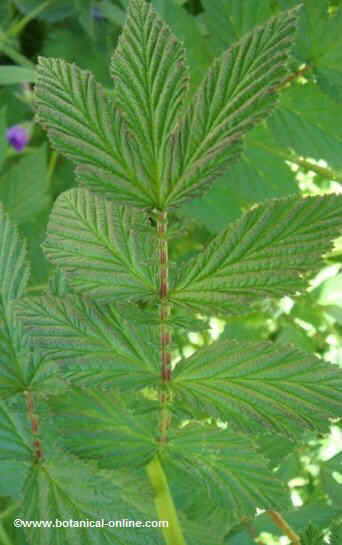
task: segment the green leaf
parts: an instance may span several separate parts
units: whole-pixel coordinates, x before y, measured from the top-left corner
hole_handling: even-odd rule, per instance
[[[68,543],[79,545],[163,545],[159,530],[155,528],[148,528],[101,527],[82,527],[79,521],[101,521],[140,520],[144,521],[147,517],[123,499],[122,492],[110,472],[100,472],[94,467],[86,465],[76,458],[57,452],[54,456],[33,466],[25,486],[23,503],[20,518],[26,521],[77,521],[78,525],[72,527],[30,528],[25,529],[29,542],[35,545],[64,545]]]
[[[64,388],[63,383],[58,370],[54,364],[46,358],[39,354],[38,350],[31,350],[28,339],[23,330],[23,328],[14,315],[13,308],[13,304],[6,304],[8,306],[0,308],[0,361],[1,365],[0,384],[0,398],[5,399],[14,396],[19,393],[29,390],[45,394],[58,392],[60,388]]]
[[[43,210],[47,208],[50,202],[48,173],[46,157],[46,147],[44,144],[40,149],[27,155],[17,162],[0,178],[0,199],[13,220],[18,223],[30,221]]]
[[[342,523],[341,521],[335,525],[334,526],[331,533],[330,540],[330,545],[338,545],[341,543],[342,537]]]
[[[95,195],[83,189],[74,189],[62,194],[58,199],[51,214],[47,232],[47,239],[43,247],[47,258],[55,265],[67,273],[67,280],[76,291],[107,302],[111,300],[149,298],[157,291],[158,278],[156,260],[156,244],[154,232],[143,214],[131,208],[121,207],[99,195]]]
[[[139,207],[154,206],[154,201],[151,195],[149,180],[142,173],[137,160],[135,145],[120,112],[115,108],[112,100],[89,72],[84,71],[73,65],[57,59],[50,59],[39,57],[38,80],[36,88],[36,106],[40,122],[47,127],[50,140],[55,148],[77,164],[76,172],[79,180],[91,189],[105,194],[113,199]]]
[[[304,545],[322,545],[324,536],[324,531],[323,533],[320,529],[313,527],[315,526],[310,525],[306,530],[304,534],[301,537],[301,544]]]
[[[188,11],[184,5],[186,2],[179,0],[152,0],[152,3],[165,22],[169,25],[173,32],[184,45],[186,49],[186,55],[190,70],[191,76],[192,88],[188,90],[191,92],[200,84],[207,70],[215,55],[215,52],[212,46],[212,42],[203,30],[199,16],[195,16]]]
[[[297,532],[303,533],[310,522],[320,528],[327,528],[333,519],[339,515],[340,511],[337,505],[335,507],[322,502],[311,500],[311,501],[299,508],[300,509],[292,507],[287,511],[281,513],[290,526]],[[263,513],[254,519],[253,524],[258,534],[262,532],[267,532],[277,536],[281,535],[281,530],[277,529],[267,513]],[[234,536],[236,539],[233,538],[226,541],[227,545],[239,545],[243,544],[242,537],[243,534],[239,533]]]
[[[36,82],[36,71],[32,69],[24,67],[16,66],[0,66],[0,85],[11,85],[26,82]]]
[[[277,468],[280,464],[288,462],[288,458],[290,454],[298,444],[298,441],[294,442],[293,439],[283,435],[275,435],[273,431],[267,431],[266,433],[263,431],[255,436],[255,440],[259,447],[263,455],[267,460],[270,468]]]
[[[6,153],[8,148],[8,143],[5,137],[5,134],[7,126],[7,118],[6,114],[7,108],[4,106],[0,111],[0,165],[0,170],[1,170],[6,157]]]
[[[340,179],[342,167],[341,149],[342,139],[342,129],[336,115],[336,104],[313,83],[292,85],[282,96],[279,107],[269,119],[268,124],[272,132],[260,140],[253,137],[253,143],[274,155],[301,165],[300,158],[308,158],[308,164],[305,169],[310,169],[311,158],[317,161],[324,159],[328,164],[329,168],[325,170],[327,179]],[[315,171],[315,164],[311,170]]]
[[[60,379],[57,378],[55,369],[47,359],[42,357],[35,351],[31,351],[27,338],[24,334],[23,329],[16,319],[13,312],[13,305],[16,299],[23,295],[29,278],[29,266],[26,257],[26,244],[21,238],[15,226],[0,204],[0,252],[1,256],[0,265],[0,362],[1,366],[0,383],[0,398],[6,398],[28,389],[47,392],[55,392],[60,385]]]
[[[261,508],[273,508],[282,504],[284,500],[284,491],[281,484],[268,469],[263,458],[256,453],[251,442],[243,436],[227,430],[221,430],[216,427],[203,426],[190,424],[170,434],[168,444],[161,453],[163,465],[167,474],[175,477],[170,480],[171,486],[177,486],[185,494],[189,493],[189,479],[192,484],[191,489],[196,489],[198,483],[205,483],[206,492],[202,497],[202,502],[207,502],[213,505],[224,505],[229,517],[240,519],[246,516],[254,514],[256,505]],[[185,489],[183,482],[187,485]]]
[[[23,299],[16,305],[19,318],[23,321],[25,327],[32,341],[46,357],[72,368],[76,372],[81,369],[87,369],[92,368],[110,370],[112,374],[112,380],[121,388],[142,388],[159,382],[159,366],[158,333],[146,325],[139,325],[126,321],[114,306],[100,306],[80,297],[68,295],[62,298],[48,296]]]
[[[54,423],[59,430],[59,439],[63,447],[82,458],[96,460],[100,467],[113,469],[123,467],[143,466],[151,460],[157,450],[157,443],[154,437],[153,432],[157,424],[150,415],[142,416],[134,414],[123,402],[119,397],[112,392],[96,391],[89,389],[72,388],[70,396],[51,398],[48,405],[53,409],[54,417],[50,426]]]
[[[274,9],[270,0],[265,0],[261,3],[255,4],[254,0],[245,0],[242,2],[239,0],[231,0],[228,3],[223,0],[217,0],[213,2],[209,0],[201,0],[205,11],[202,15],[202,20],[206,27],[209,34],[210,41],[215,44],[215,48],[219,53],[225,48],[231,45],[234,41],[239,39],[246,33],[250,31],[257,25],[262,24],[273,15]]]
[[[121,26],[124,24],[125,20],[125,16],[124,12],[120,6],[110,3],[110,0],[105,0],[101,5],[101,11],[102,15],[117,25]]]
[[[332,242],[339,234],[342,226],[342,196],[332,195],[303,198],[292,197],[284,199],[269,201],[250,210],[215,238],[201,254],[191,259],[175,278],[170,297],[174,302],[205,313],[234,314],[252,310],[247,304],[269,296],[279,297],[286,294],[294,294],[305,287],[308,273],[316,272],[323,263],[321,256],[331,248]]]
[[[159,200],[162,190],[160,186],[163,156],[169,152],[168,137],[176,122],[187,89],[188,75],[185,65],[184,50],[157,14],[151,5],[143,0],[130,0],[127,21],[112,60],[111,70],[114,81],[115,99],[118,108],[123,112],[130,131],[134,133],[148,174],[151,179],[156,197],[156,205],[161,206]]]
[[[17,496],[20,492],[24,482],[29,465],[32,461],[32,436],[25,416],[21,413],[12,411],[5,402],[0,401],[0,441],[1,445],[0,460],[0,495],[5,496]]]
[[[200,350],[187,359],[178,362],[174,374],[173,387],[177,396],[185,401],[185,407],[196,415],[196,407],[210,416],[218,416],[239,429],[255,432],[256,427],[269,427],[281,433],[288,434],[310,428],[326,426],[328,418],[342,416],[342,373],[339,368],[294,348],[268,342],[243,344],[227,341],[220,341]]]
[[[329,3],[325,1],[317,2],[314,0],[305,0],[301,22],[298,35],[298,41],[296,52],[299,58],[312,67],[315,72],[318,84],[324,92],[325,92],[338,102],[342,102],[342,94],[341,90],[342,80],[342,75],[341,64],[342,60],[341,49],[342,43],[340,30],[342,22],[342,11],[341,7],[329,13]]]
[[[295,33],[297,13],[297,8],[271,19],[266,25],[259,27],[240,41],[215,61],[206,78],[197,92],[184,117],[170,139],[167,155],[164,160],[166,164],[163,183],[165,198],[165,205],[174,205],[198,193],[214,179],[225,171],[230,162],[240,156],[242,148],[242,139],[246,132],[268,115],[275,105],[277,92],[285,80],[287,73],[286,64]]]
[[[247,139],[245,151],[238,162],[233,164],[229,171],[218,180],[208,192],[201,197],[183,205],[180,210],[182,215],[194,217],[213,233],[217,233],[226,227],[228,223],[238,218],[245,209],[257,203],[273,198],[284,197],[299,193],[298,184],[293,173],[283,160],[254,144]],[[254,130],[251,135],[256,135]]]
[[[58,6],[51,4],[51,6],[47,5],[46,9],[39,13],[38,18],[45,20],[51,23],[59,21],[71,16],[75,10],[73,2],[67,1],[58,1]],[[28,14],[34,10],[35,10],[42,4],[42,0],[13,0],[16,5],[24,14]]]
[[[94,20],[96,35],[95,41],[88,34],[82,30],[74,17],[68,21],[68,25],[53,25],[50,32],[48,33],[40,50],[43,57],[47,57],[60,58],[67,62],[72,63],[77,59],[77,66],[86,70],[92,73],[97,81],[106,87],[110,87],[112,83],[109,72],[108,67],[112,53],[112,41],[108,39],[110,31],[105,22],[106,30],[104,33],[102,22],[99,24]]]
[[[0,202],[0,253],[1,257],[0,264],[0,304],[7,304],[7,302],[22,295],[28,282],[29,274],[29,266],[26,259],[26,247],[25,243],[20,237],[16,227],[11,221],[2,204]]]

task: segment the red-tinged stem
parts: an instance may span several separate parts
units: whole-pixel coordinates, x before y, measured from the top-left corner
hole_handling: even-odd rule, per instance
[[[39,436],[39,420],[36,414],[35,415],[35,410],[33,396],[31,391],[26,391],[25,393],[26,405],[29,419],[31,423],[31,429],[33,437],[34,457],[38,460],[42,459],[43,457],[42,445]]]
[[[301,545],[301,541],[299,536],[296,533],[289,525],[279,512],[271,510],[266,511],[266,512],[275,524],[282,532],[285,535],[290,539],[292,545]]]
[[[170,425],[171,416],[168,408],[169,398],[168,385],[172,378],[171,357],[171,353],[170,348],[172,340],[172,334],[167,322],[170,314],[170,306],[168,301],[169,291],[169,269],[168,250],[167,229],[168,225],[167,216],[167,212],[160,212],[157,221],[157,228],[159,248],[159,264],[160,286],[159,292],[160,300],[160,345],[162,389],[160,395],[161,410],[160,419],[160,442],[166,442],[168,437],[168,429]]]

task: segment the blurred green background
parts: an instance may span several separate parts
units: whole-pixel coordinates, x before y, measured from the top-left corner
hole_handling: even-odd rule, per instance
[[[266,199],[295,194],[321,194],[342,191],[342,0],[305,0],[290,69],[291,76],[283,91],[278,108],[266,123],[254,130],[247,139],[244,156],[213,187],[206,195],[183,206],[172,218],[177,234],[171,243],[171,260],[186,259],[203,248],[207,241],[250,206]],[[39,55],[63,58],[93,72],[109,93],[113,92],[108,68],[109,61],[125,18],[126,0],[46,0],[0,0],[0,199],[29,242],[32,273],[30,292],[42,292],[52,272],[39,247],[44,238],[49,212],[57,196],[74,185],[73,165],[51,149],[45,133],[34,120],[34,96],[35,64]],[[203,320],[193,321],[191,334],[179,334],[176,339],[179,352],[188,355],[198,347],[221,335],[240,339],[270,339],[276,342],[291,343],[342,367],[342,236],[326,258],[326,265],[312,281],[307,292],[295,298],[284,297],[279,303],[267,299],[249,318],[224,321],[211,316],[207,320],[211,333],[203,332]],[[311,522],[316,528],[317,544],[329,539],[330,531],[342,518],[342,422],[333,422],[329,435],[306,434],[294,451],[290,442],[265,441],[265,450],[277,471],[288,481],[292,502],[286,517],[298,532],[303,532]],[[153,0],[153,4],[187,48],[194,90],[215,57],[246,32],[279,11],[297,4],[297,0]],[[6,545],[25,545],[24,535],[10,526],[9,499],[0,484],[0,542]],[[286,545],[287,541],[261,514],[256,523],[256,538],[262,529],[261,543]],[[230,545],[249,545],[255,542],[249,533],[238,529],[226,539]],[[8,131],[18,131],[18,126],[25,130],[21,148]]]

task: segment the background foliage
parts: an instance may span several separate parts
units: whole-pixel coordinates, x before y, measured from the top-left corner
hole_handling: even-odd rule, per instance
[[[340,117],[342,106],[342,8],[340,0],[304,0],[296,46],[291,62],[292,74],[281,96],[279,107],[266,122],[250,133],[243,156],[215,185],[206,195],[182,206],[172,217],[176,235],[171,243],[171,259],[188,260],[218,232],[252,205],[270,198],[297,194],[320,195],[341,191],[342,171],[342,128]],[[36,77],[34,66],[39,55],[63,58],[93,72],[98,80],[110,91],[109,61],[124,20],[126,5],[124,0],[81,1],[4,0],[0,7],[0,200],[28,240],[32,274],[27,293],[41,294],[53,275],[53,269],[44,258],[40,245],[45,236],[48,217],[53,203],[60,193],[75,186],[72,164],[51,149],[44,133],[33,119],[32,85]],[[318,354],[327,360],[342,366],[342,237],[303,296],[296,298],[285,297],[277,304],[265,300],[248,319],[236,318],[224,322],[213,312],[210,320],[210,334],[203,333],[203,320],[192,323],[192,333],[179,333],[175,340],[179,357],[190,354],[220,335],[228,341],[231,337],[244,341],[270,340],[281,343],[290,343],[306,352]],[[274,441],[272,436],[263,438],[265,451],[282,479],[288,483],[290,500],[285,517],[296,531],[303,534],[303,545],[313,545],[331,537],[331,544],[339,544],[339,522],[342,517],[341,470],[342,436],[341,422],[334,422],[329,433],[305,432],[299,446],[294,449],[288,441]],[[153,0],[154,5],[187,48],[192,80],[197,84],[214,58],[247,31],[279,11],[297,4],[297,0],[188,0]],[[16,511],[15,494],[10,478],[0,483],[0,540],[5,545],[26,545],[24,534],[10,525]],[[260,532],[263,544],[287,543],[265,515],[261,514],[252,528],[235,527],[226,534],[227,545],[250,545]],[[6,138],[6,130],[16,125],[26,128],[29,139],[23,151],[17,151]],[[5,406],[0,410],[0,446],[3,453],[9,447],[5,430],[10,426]],[[15,464],[2,455],[1,463],[13,471]],[[48,371],[41,371],[48,391]],[[177,231],[177,221],[183,219],[181,232]],[[144,447],[148,452],[147,429]],[[38,375],[43,364],[37,362]],[[79,398],[80,408],[85,401]]]

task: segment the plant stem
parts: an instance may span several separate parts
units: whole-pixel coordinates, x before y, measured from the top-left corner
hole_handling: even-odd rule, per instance
[[[35,68],[33,63],[23,55],[14,49],[14,48],[7,44],[1,42],[0,47],[0,51],[10,58],[10,59],[16,63],[21,66],[32,68]]]
[[[266,512],[272,520],[277,527],[290,539],[292,544],[295,545],[301,545],[300,537],[296,534],[296,533],[289,525],[279,512],[271,510],[266,511]]]
[[[52,151],[51,154],[49,163],[48,167],[48,171],[47,175],[49,183],[50,185],[52,177],[57,164],[58,155],[56,151]]]
[[[287,161],[291,162],[298,165],[306,170],[310,170],[327,179],[340,182],[342,181],[342,173],[334,171],[328,167],[323,167],[312,162],[312,161],[302,158],[298,156],[295,156],[290,153],[277,148],[274,148],[271,146],[255,139],[249,140],[256,146]]]
[[[12,545],[12,543],[8,536],[6,531],[1,522],[0,524],[0,541],[2,544],[3,545]]]
[[[57,0],[47,0],[41,4],[37,6],[29,13],[17,22],[12,25],[6,33],[7,36],[15,36],[20,33],[27,24],[38,15],[51,4]]]
[[[168,225],[167,218],[167,212],[165,211],[160,213],[157,219],[157,230],[159,245],[159,263],[160,285],[159,296],[160,294],[160,344],[161,366],[161,381],[162,385],[160,395],[161,412],[160,415],[160,442],[163,443],[167,442],[168,436],[168,430],[170,423],[171,415],[168,408],[169,398],[168,385],[172,377],[171,358],[170,346],[172,341],[172,337],[170,329],[167,323],[170,313],[170,306],[168,301],[169,289],[169,281],[168,277],[169,271],[167,229]]]
[[[160,211],[157,217],[157,228],[159,259],[159,274],[160,282],[159,286],[160,308],[160,348],[161,370],[160,411],[160,430],[159,442],[161,446],[168,442],[168,432],[171,420],[171,413],[168,406],[170,401],[169,386],[172,377],[171,358],[171,353],[170,348],[172,340],[172,336],[168,321],[170,314],[170,305],[168,300],[169,292],[169,268],[167,232],[168,226],[167,211]],[[186,545],[173,500],[169,488],[166,476],[157,454],[147,467],[147,472],[151,482],[154,492],[154,500],[158,516],[160,520],[164,520],[168,522],[168,528],[161,528],[167,545]]]
[[[33,395],[31,391],[26,391],[25,393],[26,405],[29,419],[31,423],[31,427],[33,438],[34,456],[38,462],[40,460],[43,458],[43,454],[41,442],[39,438],[39,419],[35,413],[35,409],[34,404]]]
[[[185,541],[170,491],[165,473],[158,457],[156,456],[149,464],[147,467],[147,471],[155,494],[154,498],[159,520],[168,522],[168,528],[161,528],[167,545],[186,545]]]

